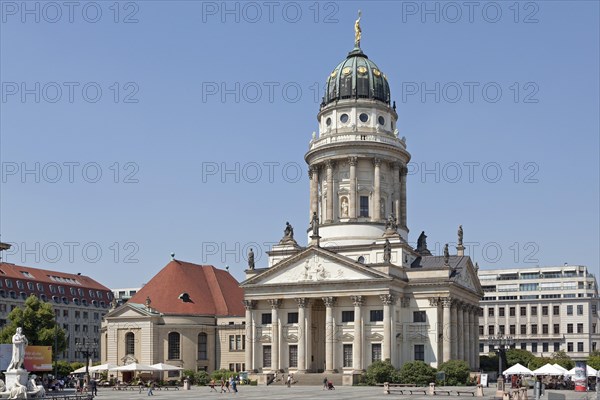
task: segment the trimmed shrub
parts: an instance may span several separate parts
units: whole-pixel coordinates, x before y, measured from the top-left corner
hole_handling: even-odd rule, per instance
[[[380,383],[388,382],[392,383],[399,383],[399,377],[398,372],[393,366],[389,360],[385,361],[377,361],[371,364],[367,369],[365,376],[365,382],[370,385],[374,385]]]
[[[469,365],[463,360],[450,360],[439,365],[438,370],[440,372],[445,372],[445,384],[451,386],[462,386],[468,384],[469,380],[469,376],[470,370]]]
[[[436,369],[422,361],[415,361],[411,362],[407,362],[400,368],[399,373],[400,382],[404,384],[415,384],[416,386],[420,386],[427,385],[432,382],[435,382]]]

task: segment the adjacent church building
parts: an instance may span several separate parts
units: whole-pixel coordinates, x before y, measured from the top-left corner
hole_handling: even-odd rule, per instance
[[[245,366],[260,378],[283,371],[296,374],[325,373],[329,376],[341,375],[345,383],[352,383],[372,362],[389,359],[396,368],[409,361],[421,360],[434,367],[447,360],[465,360],[474,371],[479,368],[478,320],[479,302],[483,295],[476,269],[469,257],[465,256],[460,226],[456,255],[450,255],[447,244],[443,255],[435,256],[428,250],[424,232],[419,236],[417,250],[408,245],[407,208],[407,164],[410,158],[405,139],[398,137],[396,105],[391,100],[390,88],[385,74],[360,48],[360,26],[357,20],[355,47],[332,71],[327,79],[326,90],[318,115],[319,135],[314,134],[305,157],[309,169],[310,197],[308,247],[300,247],[295,239],[293,227],[287,223],[283,238],[269,253],[267,268],[256,268],[251,253],[245,281],[241,283],[244,293],[246,336]]]

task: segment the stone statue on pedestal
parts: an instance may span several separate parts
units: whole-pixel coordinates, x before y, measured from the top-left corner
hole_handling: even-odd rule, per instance
[[[463,244],[463,230],[462,225],[459,225],[458,232],[458,246],[462,246]]]
[[[22,369],[23,364],[25,356],[25,349],[28,344],[28,340],[22,333],[22,328],[18,327],[12,339],[13,346],[12,357],[11,361],[6,371],[10,371]]]
[[[315,237],[319,235],[319,219],[316,212],[313,212],[313,215],[311,220],[312,236],[316,236]]]
[[[391,251],[392,249],[391,244],[387,238],[386,239],[384,245],[384,254],[383,259],[384,257],[384,263],[390,263],[391,261]]]
[[[449,245],[446,243],[444,247],[444,248],[443,252],[445,265],[449,265]]]
[[[255,268],[255,266],[254,253],[252,248],[250,248],[250,250],[248,254],[248,269],[250,270],[254,270]]]

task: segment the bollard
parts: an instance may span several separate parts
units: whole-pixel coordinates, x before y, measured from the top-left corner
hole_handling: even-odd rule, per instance
[[[528,389],[527,387],[523,387],[520,389],[521,393],[521,400],[528,400],[528,395],[527,393]]]
[[[476,396],[479,397],[484,397],[483,385],[479,384],[478,383],[476,390]]]
[[[390,394],[390,391],[389,382],[384,382],[384,394]]]
[[[502,400],[511,400],[510,393],[505,391],[503,393]]]
[[[430,383],[429,388],[429,395],[435,395],[435,383]]]

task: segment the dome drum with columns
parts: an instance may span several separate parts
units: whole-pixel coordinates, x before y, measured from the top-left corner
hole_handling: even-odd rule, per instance
[[[461,227],[456,256],[450,255],[446,245],[443,255],[435,256],[428,250],[424,231],[419,237],[415,250],[408,243],[407,207],[407,165],[410,159],[405,140],[398,138],[396,110],[390,104],[390,92],[386,77],[360,49],[360,17],[355,26],[356,33],[355,48],[334,70],[328,78],[326,95],[318,115],[319,135],[313,134],[305,159],[309,167],[310,186],[309,217],[303,224],[309,224],[307,247],[299,246],[288,223],[281,241],[268,252],[268,267],[257,268],[252,260],[241,285],[245,292],[246,320],[246,365],[253,378],[265,383],[268,375],[283,371],[290,373],[315,374],[314,380],[309,376],[302,376],[301,382],[321,383],[324,374],[336,384],[353,384],[373,361],[389,359],[396,368],[409,361],[420,360],[434,366],[446,360],[465,360],[472,370],[479,369],[478,334],[479,301],[483,293],[474,265],[464,253]]]

